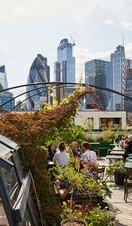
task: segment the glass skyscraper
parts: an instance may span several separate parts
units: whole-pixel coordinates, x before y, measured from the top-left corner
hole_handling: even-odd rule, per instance
[[[5,91],[3,90],[8,88],[8,83],[6,73],[5,65],[2,66],[0,66],[0,90],[2,90],[4,91],[0,93],[0,107],[2,108],[1,110],[3,109],[7,111],[9,111],[13,110],[13,109],[15,105],[15,100],[12,100],[13,96],[13,94],[8,91]],[[7,102],[9,103],[6,103]]]
[[[104,88],[110,88],[110,63],[109,61],[105,61],[97,59],[96,59],[89,61],[85,63],[85,83],[91,85],[89,84],[94,85]],[[96,88],[96,92],[98,97],[98,102],[101,108],[104,110],[108,107],[110,98],[110,93],[106,92],[107,91],[103,92],[101,91],[103,90],[97,89]],[[91,99],[89,95],[87,95],[86,102],[86,108],[90,108]]]
[[[58,82],[64,82],[75,83],[75,57],[73,57],[73,48],[74,44],[68,42],[68,38],[67,40],[66,38],[61,40],[59,45],[57,49],[57,62],[55,62],[55,71],[54,69],[55,77],[55,81]],[[67,87],[65,86],[64,90],[63,95],[66,96],[74,90],[71,87],[67,86]]]
[[[68,42],[68,39],[65,39],[61,40],[59,45],[57,49],[57,62],[55,64],[55,74],[56,80],[55,78],[56,82],[58,79],[61,79],[58,81],[64,82],[75,82],[75,57],[73,57],[73,44]],[[57,74],[56,72],[58,72],[58,68],[58,64],[60,64],[60,78],[59,78],[58,77],[58,73]]]
[[[7,111],[12,111],[14,108],[15,104],[15,100],[13,99],[12,101],[13,95],[13,94],[8,91],[4,91],[0,93],[0,107],[2,104],[3,106],[2,105],[2,110],[3,109]],[[4,106],[3,104],[5,103],[6,103]],[[7,102],[9,103],[7,103],[5,102]]]
[[[31,84],[33,85],[27,86],[26,90],[27,92],[26,97],[27,101],[26,102],[27,110],[36,110],[40,109],[43,104],[43,102],[47,102],[48,100],[48,91],[45,85],[44,84],[40,85],[35,85],[35,83],[42,83],[49,82],[50,80],[50,68],[47,64],[47,58],[43,56],[40,54],[39,53],[33,62],[30,69],[29,74],[27,81],[27,84]]]
[[[132,60],[128,59],[126,59],[127,71],[126,84],[125,95],[132,98]],[[128,112],[132,112],[132,101],[131,101],[127,98],[125,98],[125,102],[124,106],[125,106],[124,110],[126,110]]]
[[[5,65],[1,66],[0,67],[0,84],[2,85],[3,89],[9,88],[8,87],[8,83],[6,74]]]
[[[121,93],[124,93],[126,88],[126,77],[127,71],[125,55],[125,50],[123,46],[119,45],[120,46],[117,46],[115,51],[111,55],[111,73],[112,89]],[[112,110],[124,110],[124,97],[121,96],[114,93],[112,93],[111,106]]]

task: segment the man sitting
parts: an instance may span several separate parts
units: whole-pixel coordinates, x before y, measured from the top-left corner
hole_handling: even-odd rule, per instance
[[[90,146],[88,142],[83,142],[82,146],[83,154],[82,154],[80,162],[81,162],[82,167],[87,167],[93,163],[95,163],[93,164],[97,163],[97,157],[95,152],[90,150]]]
[[[74,157],[81,157],[82,153],[82,149],[81,151],[78,147],[78,143],[75,141],[71,143],[70,146],[71,149],[73,153]]]

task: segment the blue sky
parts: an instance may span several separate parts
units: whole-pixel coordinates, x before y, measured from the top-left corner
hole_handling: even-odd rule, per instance
[[[110,58],[110,53],[114,51],[119,44],[123,44],[123,35],[126,53],[126,57],[132,59],[132,0],[74,0],[0,0],[0,65],[5,65],[7,74],[8,82],[10,87],[26,83],[30,67],[35,57],[39,53],[48,58],[48,64],[51,68],[51,77],[53,81],[53,64],[57,57],[57,47],[61,39],[66,38],[75,40],[74,55],[76,58],[76,78],[78,78],[82,72],[84,76],[84,63],[89,60],[96,58],[100,59],[109,60]],[[13,91],[16,94],[21,91]]]

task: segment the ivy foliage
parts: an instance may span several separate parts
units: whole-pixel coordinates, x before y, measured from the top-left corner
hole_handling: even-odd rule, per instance
[[[91,88],[85,88],[77,87],[76,91],[71,94],[58,105],[53,106],[47,105],[42,109],[38,111],[31,113],[25,113],[21,114],[17,113],[7,113],[0,116],[0,133],[11,139],[21,146],[20,153],[22,161],[23,166],[26,170],[30,170],[33,176],[36,188],[38,198],[40,203],[41,209],[41,214],[42,218],[48,222],[52,222],[53,220],[58,218],[61,209],[54,193],[53,186],[47,171],[47,152],[43,147],[47,146],[49,142],[54,141],[57,143],[60,140],[64,140],[68,143],[75,139],[75,140],[82,139],[84,134],[81,127],[75,127],[72,119],[76,114],[78,110],[79,104],[80,99],[84,97],[87,94],[91,94],[93,98],[93,103],[90,103],[95,106],[95,102],[96,96],[94,90]]]

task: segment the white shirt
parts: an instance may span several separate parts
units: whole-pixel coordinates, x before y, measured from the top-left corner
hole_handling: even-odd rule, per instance
[[[84,163],[89,162],[87,161],[95,162],[93,163],[97,162],[97,157],[95,152],[90,150],[87,150],[82,154],[81,159],[83,162]]]
[[[66,166],[67,162],[68,164],[69,158],[69,154],[65,151],[61,152],[56,152],[53,158],[53,161],[55,165],[58,165],[62,167]]]

